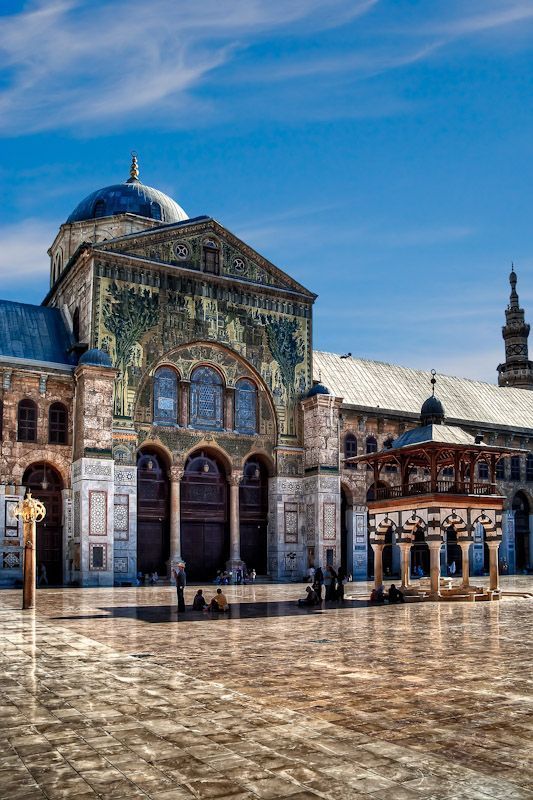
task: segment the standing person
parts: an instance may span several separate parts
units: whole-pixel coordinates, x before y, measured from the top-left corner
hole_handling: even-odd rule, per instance
[[[44,563],[40,563],[40,574],[38,580],[38,586],[40,586],[44,584],[49,585],[47,577],[47,572],[46,567]]]
[[[317,595],[320,602],[322,602],[322,588],[324,581],[324,577],[323,572],[320,566],[315,570],[315,577],[313,587]]]
[[[340,566],[337,576],[337,580],[336,591],[335,595],[337,600],[344,603],[344,585],[346,581],[346,574],[344,569]]]
[[[177,596],[178,608],[178,612],[184,612],[185,610],[184,591],[186,584],[185,564],[182,562],[178,562],[178,570],[173,569],[173,575],[176,582]]]
[[[307,576],[308,574],[308,582],[312,585],[314,582],[315,572],[315,568],[311,565],[310,567],[309,565]]]
[[[253,567],[250,573],[250,578],[252,583],[255,583],[256,577],[256,571]]]
[[[325,594],[325,601],[331,601],[335,600],[335,594],[336,582],[337,576],[335,571],[331,565],[327,565],[326,569],[326,573],[324,578]]]
[[[456,565],[455,560],[453,560],[450,565],[449,568],[449,573],[452,578],[455,575],[456,571]]]

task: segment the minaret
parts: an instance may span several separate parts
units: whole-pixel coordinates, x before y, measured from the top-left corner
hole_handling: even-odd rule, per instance
[[[505,344],[505,363],[498,365],[497,369],[499,374],[498,381],[499,386],[509,386],[526,389],[533,389],[533,363],[528,360],[528,338],[531,326],[525,322],[524,311],[519,305],[519,298],[516,290],[517,278],[513,265],[509,278],[511,286],[510,302],[505,312],[506,322],[502,329],[502,334]]]

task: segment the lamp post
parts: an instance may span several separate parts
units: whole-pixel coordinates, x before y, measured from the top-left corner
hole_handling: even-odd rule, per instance
[[[24,544],[23,567],[23,609],[29,609],[35,607],[36,575],[36,522],[42,521],[47,513],[43,504],[31,496],[29,489],[25,498],[17,503],[13,511],[14,516],[23,520],[23,540]]]

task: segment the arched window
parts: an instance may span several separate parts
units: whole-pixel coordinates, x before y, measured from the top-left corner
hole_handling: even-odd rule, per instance
[[[377,452],[377,439],[373,436],[368,436],[366,440],[366,453],[368,454]],[[368,464],[366,469],[371,470],[371,466]]]
[[[505,461],[502,457],[496,464],[496,480],[505,480],[506,474],[505,465]]]
[[[478,475],[479,479],[488,479],[489,477],[489,467],[486,461],[480,461],[478,464]]]
[[[345,458],[349,458],[357,456],[358,447],[357,440],[356,436],[352,433],[348,433],[345,437],[344,442],[344,454]],[[346,463],[345,466],[348,469],[357,469],[357,464],[353,463]]]
[[[178,390],[177,375],[175,371],[168,367],[159,367],[154,374],[153,397],[153,419],[156,424],[177,424],[178,397]]]
[[[255,385],[251,380],[246,379],[242,379],[237,382],[235,392],[235,429],[240,432],[250,434],[256,433],[257,427],[257,389]]]
[[[222,379],[217,371],[206,366],[197,368],[192,374],[190,392],[190,423],[193,427],[207,429],[223,429],[223,390]]]
[[[49,409],[49,423],[48,440],[50,444],[68,444],[68,412],[66,408],[62,403],[57,402],[52,404]]]
[[[526,459],[526,481],[530,482],[533,481],[533,454],[529,453]]]
[[[513,481],[521,481],[521,473],[520,456],[512,456],[510,460],[511,461],[510,470],[510,479]]]
[[[159,220],[163,219],[162,218],[161,211],[161,207],[157,202],[153,201],[152,201],[150,205],[150,209],[151,213],[150,215],[152,219]]]
[[[80,342],[80,314],[79,307],[76,307],[73,316],[73,335],[76,342]]]
[[[219,249],[217,243],[212,240],[205,240],[203,247],[203,271],[210,274],[219,275]]]
[[[26,399],[20,401],[18,405],[18,426],[17,437],[18,441],[27,442],[35,442],[37,439],[37,406],[32,400]]]

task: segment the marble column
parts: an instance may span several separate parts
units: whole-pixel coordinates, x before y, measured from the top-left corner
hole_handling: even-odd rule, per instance
[[[180,483],[183,476],[183,470],[174,469],[170,470],[170,545],[169,572],[172,576],[172,570],[181,558],[181,531],[180,508]]]
[[[238,473],[234,473],[229,477],[230,491],[230,563],[232,568],[239,566],[241,562],[240,549],[240,524],[239,501],[239,490],[242,474]]]
[[[489,549],[490,588],[490,590],[499,591],[499,580],[498,557],[499,541],[486,541]]]
[[[469,555],[471,543],[470,541],[459,541],[458,543],[461,549],[462,555],[462,582],[461,586],[465,588],[469,586]]]
[[[382,557],[384,545],[380,544],[371,543],[372,548],[374,551],[374,584],[375,588],[379,588],[383,583],[383,572]]]
[[[402,589],[409,588],[410,584],[410,561],[411,543],[402,543],[399,544],[400,550],[400,560],[401,582]]]
[[[430,584],[431,586],[430,593],[432,597],[437,598],[440,596],[440,559],[441,541],[429,541],[428,544],[430,552]]]

